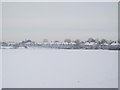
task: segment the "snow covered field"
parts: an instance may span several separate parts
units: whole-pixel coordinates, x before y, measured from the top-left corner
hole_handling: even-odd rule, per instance
[[[0,89],[2,89],[2,50],[0,50]]]
[[[4,49],[2,53],[3,59],[2,57],[3,63],[3,78],[2,85],[3,83],[3,88],[117,88],[118,86],[118,51],[102,50],[74,50],[50,49]]]

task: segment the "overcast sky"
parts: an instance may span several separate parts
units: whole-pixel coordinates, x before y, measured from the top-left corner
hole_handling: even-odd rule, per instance
[[[32,2],[14,3],[4,2],[2,7],[3,31],[2,36],[3,34],[3,41],[19,41],[27,39],[30,39],[36,41],[41,41],[45,38],[46,38],[50,41],[58,40],[62,41],[66,38],[69,38],[73,40],[77,39],[84,40],[88,39],[89,37],[98,38],[100,39],[103,38],[109,39],[116,40],[118,36],[118,11],[117,2],[112,3],[106,2],[100,3],[94,2],[88,3],[78,2],[67,2],[59,3],[50,2],[52,3]]]
[[[0,41],[2,41],[2,3],[0,1]]]

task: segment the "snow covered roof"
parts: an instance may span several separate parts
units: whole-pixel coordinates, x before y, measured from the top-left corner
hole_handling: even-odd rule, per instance
[[[85,42],[85,45],[94,45],[95,43],[94,42],[90,42],[89,44],[89,42]]]
[[[36,44],[43,44],[40,42],[38,43]]]
[[[44,42],[41,44],[49,44],[49,42]]]
[[[71,42],[71,44],[77,44],[75,42]]]
[[[63,44],[60,42],[54,42],[54,44]]]
[[[119,45],[119,43],[113,43],[110,45]]]
[[[1,46],[1,48],[6,49],[10,49],[14,47],[10,46]]]
[[[50,42],[50,44],[54,44],[54,42]]]
[[[63,44],[70,44],[67,42],[63,42]]]
[[[108,45],[108,43],[104,43],[103,45]]]
[[[31,44],[31,42],[26,42],[28,43],[24,43],[27,44]]]

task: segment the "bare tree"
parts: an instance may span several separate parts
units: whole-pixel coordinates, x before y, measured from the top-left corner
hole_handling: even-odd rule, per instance
[[[8,46],[8,43],[6,42],[2,42],[2,46]]]
[[[64,42],[71,43],[71,39],[65,39]]]
[[[95,41],[95,43],[100,44],[100,42],[98,38],[96,38]]]
[[[118,43],[120,44],[120,39],[118,39]]]
[[[88,38],[90,39],[86,40],[90,43],[90,42],[94,42],[96,41],[92,38]]]
[[[54,42],[56,43],[61,41],[55,40]]]
[[[80,41],[81,40],[77,39],[74,41],[76,45],[80,45]]]
[[[115,41],[110,40],[106,42],[109,44],[109,45],[113,43]]]
[[[48,41],[48,39],[43,39],[43,43],[47,43]]]
[[[80,47],[80,41],[81,40],[77,39],[73,42],[75,42],[74,48],[77,49],[81,48]]]
[[[101,44],[107,43],[107,40],[106,39],[102,39],[101,42]]]
[[[15,49],[19,48],[19,43],[18,45],[17,43],[13,45],[14,50]]]

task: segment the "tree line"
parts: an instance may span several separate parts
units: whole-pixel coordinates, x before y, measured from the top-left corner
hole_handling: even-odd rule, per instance
[[[104,39],[99,40],[99,39],[88,38],[88,40],[84,41],[83,41],[79,39],[73,40],[72,42],[72,40],[68,38],[66,39],[62,42],[60,42],[59,40],[51,41],[47,40],[49,39],[42,39],[44,40],[40,43],[34,42],[36,41],[28,40],[24,40],[20,42],[11,42],[13,43],[9,42],[0,42],[0,44],[1,48],[10,47],[15,49],[23,47],[25,48],[36,47],[49,48],[64,49],[100,49],[115,50],[120,50],[120,39],[117,41],[110,40]]]

